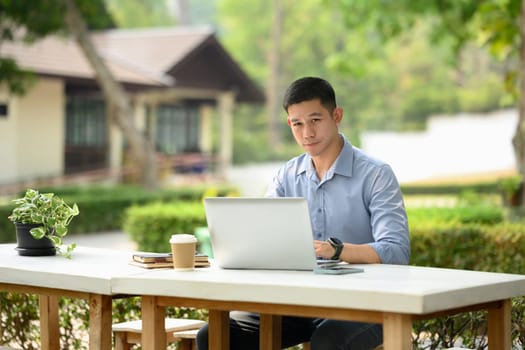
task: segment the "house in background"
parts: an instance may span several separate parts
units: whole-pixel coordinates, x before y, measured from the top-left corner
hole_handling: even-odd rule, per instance
[[[213,31],[206,27],[172,27],[166,28],[131,30],[112,30],[93,33],[92,39],[100,54],[118,82],[122,85],[132,101],[135,125],[146,134],[155,145],[158,152],[173,157],[187,154],[208,155],[212,153],[211,131],[212,118],[218,118],[220,133],[216,157],[219,163],[218,169],[223,169],[231,163],[232,151],[232,113],[236,103],[264,103],[264,96],[260,89],[243,71],[218,41]],[[118,170],[123,166],[125,142],[120,130],[110,122],[108,109],[92,70],[75,41],[64,37],[50,36],[31,44],[19,43],[1,43],[0,56],[14,58],[21,67],[36,73],[35,82],[24,96],[11,96],[4,85],[0,87],[0,185],[12,184],[42,178],[55,177],[98,169]]]

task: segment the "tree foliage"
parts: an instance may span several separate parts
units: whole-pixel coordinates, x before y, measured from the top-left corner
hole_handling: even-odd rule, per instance
[[[23,94],[31,80],[32,73],[20,68],[13,59],[6,57],[1,57],[1,48],[2,42],[17,40],[23,40],[31,42],[53,33],[64,33],[66,26],[64,19],[65,5],[62,1],[42,0],[32,1],[0,0],[0,83],[5,83],[12,93]],[[103,0],[80,0],[75,2],[86,21],[89,28],[94,29],[110,28],[114,26],[113,20],[106,10]]]
[[[280,46],[281,61],[278,93],[281,98],[287,85],[296,78],[306,75],[322,76],[331,81],[337,91],[338,101],[345,111],[342,127],[354,144],[359,144],[359,132],[364,129],[387,130],[423,129],[429,116],[440,114],[453,114],[459,112],[485,112],[511,105],[501,83],[501,72],[510,64],[508,60],[501,63],[492,58],[469,39],[476,33],[475,27],[458,25],[473,12],[472,5],[463,0],[449,0],[439,6],[447,10],[449,1],[463,4],[457,8],[451,8],[446,20],[437,16],[437,1],[407,0],[391,1],[383,0],[307,0],[301,1],[281,0],[282,12],[282,30]],[[265,87],[269,74],[267,58],[270,49],[272,14],[271,2],[260,0],[241,1],[224,0],[219,2],[218,20],[222,42],[250,75]],[[234,125],[238,128],[234,155],[237,160],[252,160],[266,157],[273,151],[275,156],[280,156],[280,151],[263,143],[265,138],[242,136],[242,130],[267,130],[265,111],[251,111],[247,108],[244,115],[239,113]],[[281,130],[287,142],[293,143],[284,121],[284,111],[281,110],[283,121]],[[444,34],[447,26],[455,26],[459,38]],[[260,139],[258,146],[246,144]],[[411,5],[410,11],[401,9]]]
[[[168,26],[176,24],[176,18],[167,10],[167,1],[151,0],[105,0],[109,11],[112,13],[113,17],[120,28],[134,28],[147,27]]]
[[[506,60],[508,71],[516,70],[516,60],[519,56],[520,38],[519,19],[521,0],[404,0],[390,1],[386,0],[354,1],[342,1],[326,0],[340,7],[346,25],[350,28],[357,28],[368,27],[378,33],[383,41],[396,39],[415,28],[417,24],[423,21],[433,23],[425,38],[433,44],[449,42],[454,52],[453,60],[448,62],[458,64],[457,60],[466,46],[473,43],[488,48],[493,55],[500,60]],[[517,94],[514,86],[507,85],[513,95]]]
[[[514,147],[519,174],[525,174],[525,99],[521,98],[525,93],[525,76],[522,71],[525,64],[525,33],[523,29],[525,25],[525,0],[400,0],[393,2],[386,0],[374,0],[363,2],[351,0],[343,1],[328,0],[342,10],[347,26],[351,28],[369,27],[377,31],[384,39],[391,40],[414,28],[414,24],[421,20],[434,22],[433,26],[427,37],[434,41],[452,41],[456,59],[470,42],[485,48],[495,57],[504,63],[501,73],[506,90],[518,106],[519,118],[515,134],[512,140]],[[377,14],[387,12],[388,16],[377,16]],[[357,21],[358,17],[365,21]]]

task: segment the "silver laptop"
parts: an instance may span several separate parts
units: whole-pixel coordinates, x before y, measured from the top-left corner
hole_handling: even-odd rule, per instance
[[[307,202],[304,198],[279,198],[212,197],[203,199],[215,262],[222,268],[237,269],[273,269],[296,270],[314,270],[318,265],[313,245],[313,237]]]

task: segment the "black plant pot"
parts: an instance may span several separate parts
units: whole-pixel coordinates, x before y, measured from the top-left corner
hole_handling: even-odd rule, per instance
[[[43,226],[39,224],[31,224],[15,223],[17,240],[17,250],[19,255],[24,256],[51,256],[56,255],[56,249],[51,240],[44,236],[42,239],[36,239],[31,235],[30,230],[33,228]]]

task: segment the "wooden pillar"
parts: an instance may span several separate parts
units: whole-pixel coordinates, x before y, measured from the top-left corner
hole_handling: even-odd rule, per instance
[[[157,305],[157,297],[153,296],[146,296],[142,296],[141,306],[142,318],[142,332],[141,341],[142,349],[147,350],[157,350],[166,349],[167,345],[165,326],[165,307]]]
[[[200,125],[199,146],[200,150],[204,153],[210,153],[212,150],[212,124],[213,110],[212,106],[208,105],[203,105],[200,109]]]
[[[230,166],[232,162],[233,144],[233,122],[234,94],[232,91],[221,93],[218,98],[218,105],[220,124],[219,129],[220,127],[219,162],[218,171],[219,175],[225,175],[226,171]]]
[[[55,296],[39,295],[40,326],[41,340],[41,349],[46,350],[60,350],[60,337],[58,315],[58,297]]]
[[[383,345],[385,350],[412,350],[412,321],[410,315],[389,313],[385,313],[383,317]]]
[[[146,106],[145,102],[141,103],[137,100],[136,99],[132,105],[133,111],[133,117],[134,123],[136,127],[139,131],[145,132],[146,130],[147,123],[146,122]]]
[[[282,317],[280,316],[265,314],[260,314],[260,349],[277,350],[281,349],[281,331]]]
[[[229,312],[227,311],[209,309],[209,333],[208,337],[209,343],[209,349],[229,349]]]
[[[112,350],[112,299],[110,295],[93,294],[89,294],[89,311],[90,315],[89,322],[89,350]]]
[[[512,345],[511,328],[512,327],[511,316],[512,304],[510,299],[503,300],[500,307],[488,309],[488,344],[491,349],[511,349]]]

